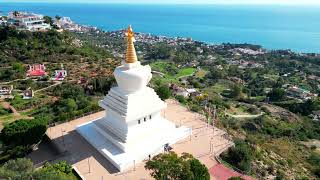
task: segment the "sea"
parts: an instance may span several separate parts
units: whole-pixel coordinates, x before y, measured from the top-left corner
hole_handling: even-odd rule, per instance
[[[92,25],[107,31],[112,31],[126,28],[128,25],[132,25],[135,32],[140,32],[171,37],[186,37],[212,44],[231,43],[246,43],[262,45],[265,49],[290,49],[296,52],[315,53],[320,53],[320,6],[316,6],[264,5],[179,5],[135,4],[84,4],[78,3],[74,4],[62,3],[0,3],[0,10],[4,15],[10,11],[26,11],[48,15],[53,17],[56,15],[69,17],[77,23],[85,25]]]

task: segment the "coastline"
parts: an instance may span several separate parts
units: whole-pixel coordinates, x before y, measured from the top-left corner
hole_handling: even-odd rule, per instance
[[[118,30],[130,24],[134,26],[137,32],[150,33],[153,35],[171,37],[192,37],[192,39],[209,44],[220,44],[224,43],[241,44],[245,43],[252,44],[258,44],[269,50],[275,49],[292,49],[292,51],[299,53],[320,53],[320,49],[318,43],[320,40],[320,36],[318,31],[320,24],[316,19],[308,18],[309,16],[320,17],[318,7],[306,7],[306,9],[293,7],[284,11],[281,6],[252,6],[242,5],[239,7],[228,5],[208,5],[208,7],[201,5],[196,6],[186,5],[151,5],[139,4],[135,5],[123,4],[89,4],[87,5],[74,3],[70,4],[54,3],[3,3],[0,9],[4,14],[10,10],[21,10],[44,14],[54,17],[56,15],[71,17],[76,23],[95,26],[108,32]],[[136,15],[133,17],[124,17],[125,12],[129,12]],[[289,20],[289,16],[297,17],[293,20]],[[248,16],[251,14],[257,14],[257,16]],[[211,21],[204,21],[205,17]],[[190,13],[191,9],[196,12]],[[179,6],[177,12],[174,11]]]

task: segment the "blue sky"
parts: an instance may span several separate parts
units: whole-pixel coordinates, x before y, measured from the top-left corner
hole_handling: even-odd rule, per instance
[[[141,3],[146,4],[144,3],[153,4],[283,4],[304,5],[313,5],[315,4],[320,5],[320,0],[1,0],[1,2],[41,2],[62,3],[127,3],[136,4]]]

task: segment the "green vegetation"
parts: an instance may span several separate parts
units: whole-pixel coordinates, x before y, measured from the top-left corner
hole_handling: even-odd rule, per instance
[[[47,32],[36,32],[18,31],[12,28],[4,26],[0,26],[0,58],[1,66],[11,65],[14,63],[32,63],[53,62],[57,62],[59,63],[71,61],[75,62],[84,61],[82,60],[90,61],[103,60],[112,56],[104,49],[84,44],[79,44],[73,36],[69,32],[59,33],[55,30],[51,30]],[[13,79],[20,75],[11,75],[15,72],[24,72],[20,66],[13,66],[12,72],[4,76],[8,76],[0,79]],[[2,71],[0,74],[6,74]]]
[[[0,107],[0,116],[7,115],[11,113],[11,110],[7,109],[4,109],[1,105]]]
[[[31,145],[37,143],[41,140],[47,129],[47,124],[45,123],[47,122],[42,119],[36,119],[31,121],[27,120],[19,120],[9,124],[5,126],[1,132],[1,139],[5,144],[10,145]]]
[[[0,69],[0,80],[3,81],[18,79],[20,79],[24,77],[25,72],[25,68],[22,64],[18,63],[13,63],[12,67],[10,68],[6,68]],[[0,62],[2,62],[1,59],[1,54],[0,57]]]
[[[34,144],[40,142],[47,129],[47,122],[43,119],[35,119],[33,120],[18,120],[9,124],[5,125],[1,132],[0,141],[1,146],[0,147],[1,151],[0,156],[0,163],[5,162],[10,159],[20,157],[24,157],[31,149]]]
[[[150,64],[150,65],[154,71],[158,71],[165,74],[163,78],[164,78],[164,81],[169,82],[177,82],[180,78],[190,76],[194,74],[196,70],[195,69],[195,68],[186,67],[184,68],[178,68],[175,64],[166,62],[157,62]]]
[[[39,106],[44,100],[48,100],[50,98],[46,95],[40,95],[33,98],[29,100],[24,100],[22,96],[18,95],[16,95],[14,99],[8,101],[14,108],[20,111]]]
[[[318,178],[320,178],[320,154],[314,153],[312,153],[308,158],[308,162],[314,166],[312,170],[313,172],[317,177]]]
[[[1,167],[0,168],[0,177],[1,179],[22,180],[28,179],[39,180],[44,180],[42,179],[51,180],[77,180],[77,179],[72,173],[72,169],[70,165],[63,161],[56,164],[52,164],[46,163],[44,167],[36,170],[33,166],[32,162],[28,159],[22,158],[21,159],[11,160],[7,162]]]
[[[319,177],[318,152],[316,148],[307,147],[303,145],[303,141],[320,140],[320,121],[314,121],[310,118],[314,111],[320,110],[319,97],[313,97],[309,100],[301,99],[291,99],[287,97],[288,87],[295,85],[308,90],[312,93],[319,93],[320,79],[320,56],[315,54],[300,54],[286,50],[264,51],[261,46],[246,44],[226,44],[210,46],[201,42],[193,41],[184,42],[178,39],[175,43],[156,42],[150,43],[145,40],[136,43],[136,48],[139,52],[139,59],[144,64],[150,64],[152,70],[161,72],[152,79],[149,85],[154,88],[162,99],[173,97],[189,109],[203,114],[209,118],[213,114],[208,112],[206,106],[216,110],[217,119],[213,122],[216,127],[226,130],[231,136],[239,138],[235,142],[235,147],[222,154],[222,158],[231,166],[242,170],[249,174],[264,178],[270,175],[280,179],[284,177],[292,179],[315,179]],[[126,47],[122,37],[115,32],[59,33],[54,30],[46,32],[20,32],[8,27],[0,27],[0,82],[15,80],[11,84],[18,90],[24,90],[30,87],[35,90],[51,85],[50,81],[17,80],[25,78],[26,64],[45,63],[50,74],[63,63],[70,73],[66,82],[36,94],[32,100],[25,101],[18,95],[19,91],[14,92],[15,100],[5,100],[18,110],[22,117],[36,118],[27,122],[32,122],[42,118],[49,123],[71,120],[84,114],[100,110],[97,104],[97,100],[107,93],[110,88],[115,82],[110,76],[114,68],[119,62],[114,61],[109,51],[116,55],[120,55],[124,52]],[[167,177],[180,179],[187,174],[191,177],[197,173],[190,166],[201,167],[197,161],[187,161],[181,157],[170,155],[159,158],[164,161],[150,161],[149,168],[157,178]],[[0,161],[4,162],[12,158],[23,157],[30,148],[30,142],[18,146],[2,141]],[[16,124],[12,124],[5,136],[16,138],[13,134],[24,135],[34,130],[18,120]],[[13,122],[16,118],[9,110],[0,108],[0,121],[5,122]],[[179,90],[196,89],[196,93],[191,93],[189,97],[184,97],[173,89],[169,84],[178,86]],[[239,51],[239,49],[259,50],[258,54],[252,54]],[[184,165],[178,167],[171,163],[161,165],[173,159]],[[237,115],[251,116],[254,118],[238,118]],[[46,16],[46,22],[51,23],[52,19]],[[80,76],[85,80],[77,85]],[[206,178],[206,173],[199,168],[202,173]],[[171,169],[177,170],[172,174]]]
[[[285,91],[285,90],[278,88],[274,89],[268,94],[268,96],[270,99],[270,101],[281,101],[285,99],[286,92]]]
[[[58,97],[60,97],[60,99],[54,102],[45,105],[39,108],[34,110],[32,114],[35,117],[42,117],[48,120],[49,123],[61,121],[65,121],[70,120],[85,113],[96,111],[100,109],[96,101],[94,101],[91,97],[86,95],[84,89],[80,86],[75,85],[67,83],[62,84],[57,86],[51,91],[51,95]]]
[[[206,70],[200,69],[202,70],[197,71],[195,74],[196,77],[199,78],[204,78],[208,72]]]
[[[245,180],[243,178],[239,177],[232,177],[227,180]]]
[[[247,143],[243,141],[239,140],[235,140],[235,147],[230,148],[226,153],[224,153],[221,155],[222,159],[230,164],[234,165],[237,168],[245,172],[250,172],[251,168],[251,163],[253,159],[254,155],[254,151],[251,146]]]
[[[161,99],[164,100],[168,99],[171,95],[171,92],[167,85],[162,85],[156,89],[156,92]]]
[[[146,163],[145,168],[151,171],[151,176],[158,180],[166,179],[179,180],[209,180],[210,176],[208,170],[205,165],[201,164],[202,163],[191,155],[184,152],[180,158],[175,152],[168,152],[170,153],[160,154],[154,157]]]

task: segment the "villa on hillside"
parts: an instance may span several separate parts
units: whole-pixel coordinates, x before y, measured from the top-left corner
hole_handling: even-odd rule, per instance
[[[174,96],[182,96],[186,98],[189,97],[190,94],[188,93],[186,89],[175,84],[171,84],[169,88],[172,90]]]
[[[32,99],[34,95],[34,91],[30,88],[29,88],[24,91],[23,92],[23,99]]]
[[[183,96],[184,98],[193,97],[199,96],[202,95],[199,91],[193,88],[188,89],[177,85],[176,84],[172,84],[168,87],[172,90],[174,96]]]
[[[64,30],[80,32],[86,32],[93,31],[97,30],[97,27],[90,26],[80,25],[72,21],[70,17],[60,17],[62,18],[55,19],[55,20],[54,24],[59,28]]]
[[[291,97],[299,99],[305,101],[310,99],[314,97],[316,97],[319,95],[310,92],[310,91],[300,88],[296,86],[291,86],[293,87],[289,87],[287,90],[288,97]]]
[[[13,86],[11,85],[0,85],[0,99],[12,98],[14,97],[10,94],[12,94]]]
[[[28,76],[26,77],[42,77],[48,74],[46,73],[45,69],[46,69],[44,64],[32,64],[34,65],[29,65],[29,70],[28,70],[26,75]]]
[[[7,20],[5,19],[6,18],[0,15],[0,25],[3,25],[7,23]]]
[[[54,75],[51,79],[51,80],[58,81],[63,81],[66,76],[67,76],[67,72],[63,67],[63,65],[61,65],[61,69],[59,70],[55,70],[55,74]]]
[[[7,24],[15,27],[19,30],[36,31],[45,31],[50,29],[51,27],[50,25],[44,22],[44,16],[39,14],[24,12],[17,12],[16,11],[8,13],[8,17]]]

